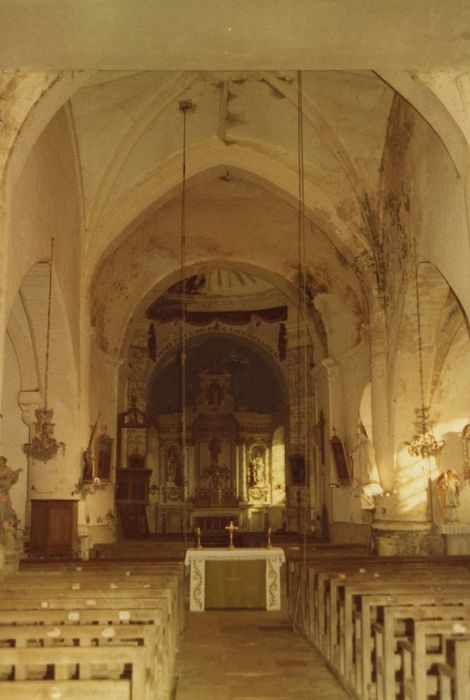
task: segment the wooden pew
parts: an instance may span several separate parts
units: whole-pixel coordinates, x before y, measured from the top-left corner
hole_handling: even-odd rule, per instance
[[[306,619],[297,623],[297,628],[315,643],[328,662],[343,678],[343,683],[348,690],[354,690],[358,697],[369,697],[368,690],[375,691],[371,665],[374,643],[373,626],[378,605],[392,602],[390,596],[403,596],[421,594],[421,603],[433,604],[447,602],[448,595],[442,591],[455,590],[455,602],[470,601],[468,597],[470,578],[468,557],[440,557],[431,561],[420,558],[390,558],[379,560],[375,558],[361,559],[355,557],[345,562],[319,560],[304,562],[289,562],[289,584],[291,592],[299,598],[297,609]],[[375,594],[382,596],[375,606],[368,607],[367,599]],[[430,572],[433,576],[433,584],[423,584]],[[406,602],[413,606],[413,600],[409,598]]]
[[[446,642],[446,662],[437,664],[438,676],[438,696],[440,700],[470,700],[470,635],[463,635],[462,637],[449,639]]]
[[[402,683],[402,693],[404,698],[409,698],[413,700],[426,700],[429,694],[436,694],[438,686],[437,664],[446,662],[446,643],[451,640],[460,641],[462,636],[470,632],[470,616],[457,619],[434,619],[413,621],[413,629],[410,635],[410,639],[400,642],[403,674]],[[466,668],[464,659],[462,655],[463,645],[460,650],[456,647],[455,669],[459,671],[455,676],[456,685],[455,689],[460,688],[462,693],[465,685],[469,691],[469,673],[468,656]],[[463,681],[466,669],[466,685]],[[429,671],[435,671],[432,676]]]
[[[394,684],[398,641],[406,636],[406,623],[412,619],[426,619],[433,616],[439,617],[444,604],[444,617],[448,605],[456,608],[455,615],[463,615],[470,610],[470,594],[455,593],[445,594],[419,590],[414,592],[408,591],[404,593],[364,595],[361,599],[361,615],[356,614],[355,637],[356,693],[366,700],[372,697],[382,700],[385,696],[385,686],[393,688]],[[373,652],[375,658],[374,669],[372,661]]]
[[[124,579],[127,585],[132,585],[141,582],[143,586],[155,586],[166,576],[174,580],[174,586],[176,590],[176,599],[179,611],[178,616],[180,631],[184,628],[184,567],[182,563],[169,562],[147,563],[121,562],[117,565],[111,565],[99,563],[86,563],[86,565],[60,565],[60,567],[44,566],[35,566],[27,569],[19,574],[26,580],[32,580],[47,577],[48,581],[53,578],[62,581],[72,579],[73,583],[92,580],[97,584],[110,585],[114,583],[121,585]],[[12,577],[6,577],[0,580],[0,589],[3,584],[7,586]]]
[[[309,638],[330,658],[332,652],[330,636],[331,627],[329,623],[331,617],[337,622],[335,610],[336,600],[330,601],[330,588],[332,580],[349,578],[352,574],[360,575],[360,580],[379,578],[385,576],[389,577],[394,573],[401,575],[402,569],[412,566],[414,572],[419,575],[420,571],[427,572],[428,564],[423,558],[409,557],[404,558],[392,557],[380,559],[371,557],[365,558],[353,557],[352,559],[341,561],[320,560],[313,562],[309,560],[304,567],[306,573],[301,574],[302,562],[289,562],[290,584],[294,594],[306,599],[298,605],[298,618],[296,628]],[[433,558],[433,567],[437,566],[438,570],[447,570],[450,578],[456,570],[463,574],[469,570],[470,561],[469,557],[457,557],[457,561],[439,557],[436,562]],[[305,620],[300,619],[304,615]]]
[[[35,624],[27,625],[0,625],[0,663],[3,673],[0,682],[13,676],[13,669],[5,665],[3,652],[4,648],[13,648],[22,649],[30,647],[39,647],[56,648],[59,659],[63,649],[71,646],[86,647],[103,647],[111,649],[129,646],[143,648],[145,652],[146,699],[163,698],[167,690],[159,672],[164,662],[160,641],[161,628],[154,625],[139,625],[133,624],[112,626],[76,624],[47,626]],[[19,665],[14,670],[15,681],[27,679],[27,668]],[[81,678],[92,677],[91,671],[85,668],[85,662],[82,667]],[[124,667],[118,669],[118,675],[122,677],[125,671]]]
[[[346,579],[331,580],[330,600],[329,643],[328,658],[345,677],[349,683],[352,678],[354,633],[355,629],[354,618],[362,596],[377,593],[392,595],[396,593],[427,593],[435,596],[435,600],[440,600],[443,594],[441,586],[437,584],[426,585],[421,582],[404,583],[401,576],[397,574],[386,579],[369,580],[350,577]],[[465,574],[465,579],[460,582],[455,582],[455,574],[449,574],[447,579],[441,576],[440,581],[445,583],[461,595],[465,595],[470,589],[470,575]]]
[[[169,566],[138,566],[138,576],[123,567],[118,573],[115,566],[109,571],[97,570],[93,567],[76,567],[72,570],[60,572],[60,576],[48,567],[47,573],[35,569],[35,573],[5,578],[0,582],[0,639],[2,626],[9,622],[19,624],[38,622],[80,626],[80,631],[62,631],[67,639],[86,639],[87,631],[84,626],[84,622],[121,625],[113,632],[119,641],[130,637],[128,627],[138,621],[154,627],[153,632],[145,632],[146,637],[157,632],[160,637],[154,662],[147,664],[147,676],[155,665],[161,668],[161,677],[158,681],[155,698],[168,698],[170,692],[179,631],[182,625],[183,585],[182,566],[174,563]],[[40,599],[30,593],[32,588],[45,590],[48,594]],[[22,639],[23,632],[18,630],[17,636]]]
[[[132,700],[130,680],[124,679],[114,680],[100,679],[94,680],[75,680],[59,681],[55,680],[25,681],[17,681],[8,684],[8,689],[0,684],[0,700],[24,700],[28,699],[43,700]]]
[[[44,679],[0,681],[0,700],[9,700],[15,695],[20,698],[23,691],[23,698],[36,698],[51,688],[51,681],[63,681],[62,686],[72,687],[77,684],[76,697],[85,697],[79,686],[84,680],[88,685],[91,680],[100,681],[100,675],[106,675],[106,668],[117,663],[126,668],[130,677],[122,680],[114,680],[113,684],[116,689],[117,696],[123,697],[127,700],[138,700],[149,697],[146,690],[146,651],[143,647],[125,646],[116,648],[94,647],[62,647],[59,652],[53,647],[21,648],[9,648],[1,650],[1,663],[13,667],[13,676],[17,669],[24,669],[31,665],[37,667],[45,664],[53,677]],[[76,667],[77,679],[69,679],[70,666]],[[97,675],[94,679],[87,677],[93,667]],[[46,689],[41,689],[42,683],[46,683]],[[16,683],[21,683],[21,686],[15,688]]]

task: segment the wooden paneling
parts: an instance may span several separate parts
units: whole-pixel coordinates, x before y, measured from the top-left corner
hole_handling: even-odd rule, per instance
[[[31,520],[30,553],[62,558],[73,558],[78,550],[77,522],[78,506],[78,500],[66,499],[68,500],[31,500]]]

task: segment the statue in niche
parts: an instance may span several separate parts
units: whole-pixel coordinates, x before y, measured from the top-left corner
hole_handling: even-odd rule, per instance
[[[168,451],[167,460],[167,475],[166,482],[167,486],[175,486],[178,482],[178,471],[179,463],[178,452],[176,446],[171,446]]]
[[[368,510],[373,509],[374,505],[373,497],[383,494],[383,489],[380,483],[378,471],[375,461],[375,455],[373,445],[361,420],[359,420],[357,428],[356,440],[356,444],[353,450],[348,455],[349,461],[351,465],[353,480],[353,484],[359,485],[360,489],[358,494],[361,498],[361,507]]]
[[[372,444],[368,437],[367,433],[362,421],[358,421],[356,439],[356,444],[353,450],[348,454],[351,465],[353,478],[362,486],[369,483],[373,479],[373,475],[375,463],[373,448]]]
[[[4,456],[0,456],[0,541],[5,547],[7,551],[15,549],[15,536],[19,520],[12,506],[9,492],[11,488],[17,481],[20,473],[23,469],[12,470],[7,464],[7,460]]]
[[[454,522],[458,521],[458,514],[457,509],[460,504],[460,485],[457,472],[453,469],[448,469],[437,478],[436,482],[438,490],[441,513],[447,522]]]
[[[262,448],[257,447],[252,449],[250,462],[249,463],[249,482],[250,488],[264,483],[265,478],[264,451]]]

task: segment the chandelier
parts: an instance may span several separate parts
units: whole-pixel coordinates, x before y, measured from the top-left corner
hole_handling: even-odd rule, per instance
[[[416,301],[418,340],[418,350],[421,402],[421,406],[415,409],[416,419],[415,424],[415,433],[411,441],[407,442],[409,455],[418,457],[427,458],[434,456],[440,453],[444,447],[445,441],[437,439],[433,433],[430,426],[430,407],[425,405],[424,396],[424,380],[421,323],[421,313],[418,274],[418,267],[416,251],[416,244],[414,241],[414,257]]]
[[[415,408],[416,419],[415,424],[415,433],[411,441],[407,442],[409,454],[416,457],[426,458],[434,456],[442,451],[445,441],[442,440],[438,441],[429,427],[429,406],[423,406],[420,408]]]
[[[51,308],[52,280],[53,260],[54,238],[51,239],[51,254],[49,263],[49,286],[47,316],[46,351],[45,364],[44,399],[44,406],[35,410],[36,419],[35,428],[35,434],[30,442],[23,445],[23,450],[26,455],[37,461],[47,462],[55,456],[60,447],[65,452],[65,444],[56,440],[54,436],[53,410],[48,407],[48,388],[49,366],[50,342]]]

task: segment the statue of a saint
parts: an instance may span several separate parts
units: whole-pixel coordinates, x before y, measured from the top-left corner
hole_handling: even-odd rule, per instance
[[[167,479],[166,483],[170,486],[175,486],[176,484],[177,478],[178,460],[176,455],[174,451],[170,450],[168,457],[167,470]]]
[[[374,507],[373,498],[383,493],[383,489],[380,483],[378,471],[375,461],[375,455],[373,445],[361,420],[359,420],[357,428],[356,439],[356,444],[353,450],[348,455],[352,470],[353,479],[359,487],[361,499],[361,507],[365,509],[371,509]]]
[[[13,470],[7,465],[7,460],[4,456],[0,456],[0,541],[5,545],[7,549],[14,548],[14,539],[19,520],[12,506],[9,493],[10,489],[17,481],[20,473],[23,469]]]
[[[82,481],[86,482],[93,480],[93,458],[92,454],[91,449],[88,448],[82,452]]]
[[[353,478],[362,485],[368,482],[370,477],[371,465],[369,445],[369,440],[365,429],[361,421],[359,422],[357,428],[356,439],[356,443],[353,450],[349,453],[349,457],[352,467]]]
[[[458,519],[457,509],[460,503],[460,485],[457,472],[453,469],[448,469],[436,479],[439,496],[439,502],[442,514],[447,522],[456,522]]]
[[[250,462],[249,467],[250,486],[254,486],[258,485],[264,481],[264,466],[262,454],[258,454],[252,458]]]

